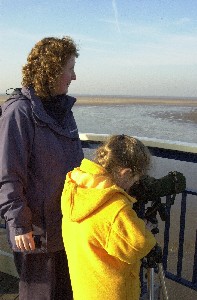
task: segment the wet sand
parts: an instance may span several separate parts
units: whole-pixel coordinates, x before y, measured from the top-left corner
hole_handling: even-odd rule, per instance
[[[96,97],[78,97],[77,100],[76,105],[120,105],[124,104],[129,105],[164,105],[171,106],[169,105],[178,106],[184,106],[188,107],[188,106],[192,107],[192,109],[190,113],[181,114],[179,113],[175,113],[171,114],[165,113],[164,112],[162,116],[159,117],[168,118],[172,118],[176,120],[188,121],[197,124],[197,99],[190,99],[186,98],[184,99],[180,98],[182,99],[157,98],[159,99],[153,98],[114,98],[106,97],[102,98]]]

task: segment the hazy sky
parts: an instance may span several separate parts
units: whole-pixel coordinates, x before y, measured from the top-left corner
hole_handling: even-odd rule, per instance
[[[137,0],[63,0],[59,1],[45,0],[0,0],[0,93],[4,93],[7,88],[21,86],[21,69],[31,49],[38,40],[48,36],[54,36],[61,37],[65,35],[69,35],[74,38],[80,49],[80,54],[76,64],[76,70],[77,80],[70,85],[69,94],[100,94],[146,96],[197,96],[197,0]]]

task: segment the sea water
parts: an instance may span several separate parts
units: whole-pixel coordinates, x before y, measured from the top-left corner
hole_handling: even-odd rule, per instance
[[[180,142],[193,143],[197,143],[197,123],[191,121],[189,118],[185,120],[183,115],[191,113],[197,108],[190,106],[160,105],[147,105],[141,104],[123,105],[117,104],[119,105],[75,105],[73,111],[78,127],[80,133],[114,134],[126,134],[141,137],[155,138]],[[153,158],[153,167],[151,171],[152,175],[158,178],[164,176],[169,172],[175,170],[176,170],[185,174],[187,181],[187,187],[190,189],[197,190],[196,181],[197,183],[197,164],[158,158]]]
[[[193,111],[194,107],[190,107],[159,105],[155,106],[151,105],[127,105],[111,105],[93,106],[95,105],[87,106],[74,106],[74,113],[78,126],[79,132],[84,133],[90,133],[125,134],[142,137],[155,138],[167,140],[178,141],[192,143],[197,143],[197,124],[190,121],[191,120],[186,121],[180,116]],[[178,119],[173,117],[177,112],[180,117]]]

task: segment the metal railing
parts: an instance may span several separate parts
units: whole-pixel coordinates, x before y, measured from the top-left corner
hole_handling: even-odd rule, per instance
[[[192,275],[192,279],[191,281],[186,279],[182,276],[182,272],[184,255],[184,247],[185,233],[186,215],[186,211],[187,211],[186,207],[187,197],[188,195],[192,195],[197,197],[197,192],[195,191],[191,191],[186,189],[182,194],[181,205],[180,223],[179,238],[178,252],[177,259],[177,267],[176,274],[171,273],[167,270],[168,256],[170,229],[170,221],[171,223],[170,214],[171,206],[168,207],[168,213],[169,217],[165,222],[164,240],[163,257],[163,265],[165,272],[165,276],[170,279],[178,283],[197,291],[197,228],[196,230],[195,243],[194,241],[195,247],[193,260],[193,264],[190,264],[190,266],[193,266],[193,270],[191,270]],[[166,203],[168,203],[168,199],[166,199]]]

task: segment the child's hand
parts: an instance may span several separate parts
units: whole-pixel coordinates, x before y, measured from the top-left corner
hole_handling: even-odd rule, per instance
[[[151,231],[156,228],[158,227],[158,223],[155,224],[151,222],[146,219],[144,219],[145,225],[146,223],[146,228],[150,231]]]

